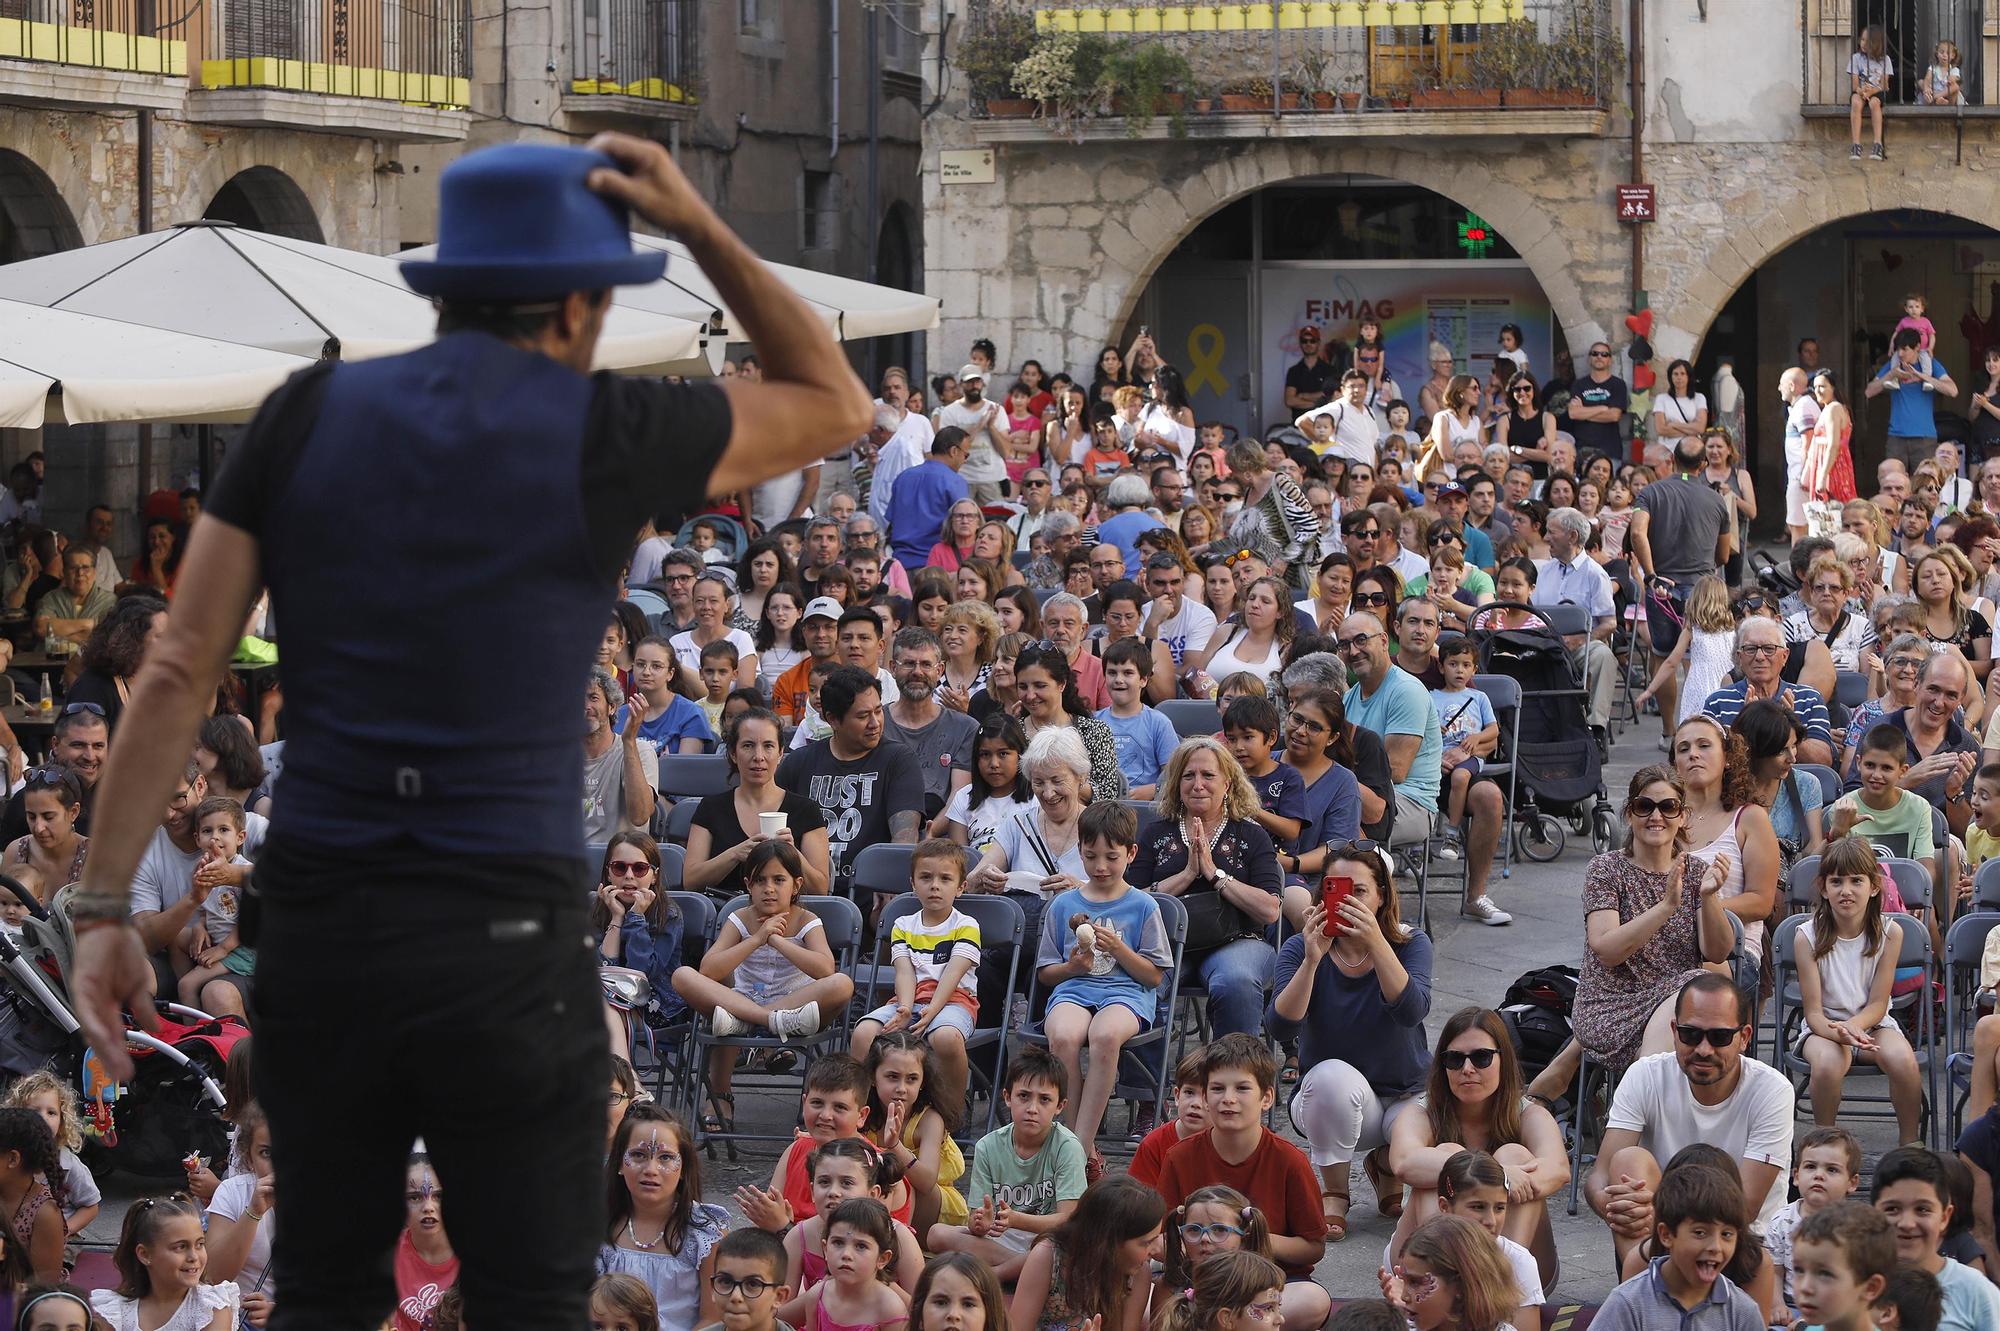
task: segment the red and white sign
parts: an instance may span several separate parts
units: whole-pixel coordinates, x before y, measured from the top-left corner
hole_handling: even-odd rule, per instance
[[[1653,222],[1657,220],[1655,187],[1650,184],[1624,184],[1616,186],[1617,217],[1620,222],[1629,223]]]

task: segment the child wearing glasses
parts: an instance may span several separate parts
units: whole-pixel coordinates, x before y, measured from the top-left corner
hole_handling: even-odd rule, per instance
[[[1239,1191],[1226,1185],[1211,1185],[1196,1190],[1168,1216],[1165,1228],[1166,1256],[1163,1273],[1156,1286],[1155,1300],[1158,1305],[1193,1286],[1199,1299],[1201,1280],[1195,1273],[1209,1267],[1219,1255],[1245,1255],[1270,1263],[1278,1277],[1268,1287],[1273,1305],[1272,1312],[1288,1331],[1313,1331],[1324,1324],[1331,1305],[1331,1295],[1313,1280],[1288,1280],[1272,1258],[1268,1218]]]
[[[609,1211],[607,1228],[594,1265],[598,1275],[621,1273],[637,1277],[652,1294],[659,1309],[659,1331],[689,1331],[717,1320],[722,1300],[700,1274],[723,1238],[728,1216],[721,1207],[701,1201],[700,1159],[685,1124],[672,1111],[651,1102],[633,1103],[620,1125],[607,1160]],[[776,1288],[785,1276],[785,1252],[775,1236],[768,1236],[777,1258],[759,1274]],[[782,1294],[769,1305],[774,1312]]]
[[[777,1310],[793,1293],[784,1282],[787,1258],[782,1242],[770,1232],[750,1225],[730,1230],[714,1247],[714,1267],[702,1297],[702,1307],[715,1318],[704,1325],[701,1331],[790,1331],[777,1317]],[[662,1321],[643,1325],[635,1331],[650,1331]]]

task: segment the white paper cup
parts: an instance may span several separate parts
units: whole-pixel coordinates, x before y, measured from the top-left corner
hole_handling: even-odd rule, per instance
[[[765,836],[775,838],[787,825],[787,816],[782,810],[772,812],[760,812],[758,816],[760,833]]]

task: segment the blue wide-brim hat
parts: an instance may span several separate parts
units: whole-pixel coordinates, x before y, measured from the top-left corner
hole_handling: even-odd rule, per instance
[[[403,261],[403,279],[416,293],[433,298],[508,303],[557,299],[570,292],[649,283],[663,276],[667,257],[664,252],[632,249],[626,205],[590,190],[587,181],[592,170],[619,168],[609,156],[582,148],[542,144],[510,144],[475,151],[453,162],[440,176],[439,241],[432,259]]]

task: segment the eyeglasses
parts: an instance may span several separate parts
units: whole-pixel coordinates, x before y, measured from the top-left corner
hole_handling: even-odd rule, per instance
[[[1391,599],[1388,593],[1380,591],[1371,592],[1356,592],[1350,598],[1352,603],[1365,606],[1387,606]]]
[[[738,1278],[722,1273],[711,1275],[709,1283],[714,1294],[721,1299],[728,1299],[740,1290],[747,1299],[753,1300],[761,1297],[768,1291],[776,1287],[774,1283],[759,1277]]]
[[[1610,358],[1611,352],[1607,349],[1591,349],[1588,354],[1591,359],[1606,359]]]
[[[1738,1027],[1705,1028],[1677,1023],[1674,1032],[1681,1043],[1691,1048],[1697,1047],[1705,1040],[1712,1047],[1718,1049],[1726,1048],[1736,1039],[1740,1032]]]
[[[1483,1071],[1493,1066],[1499,1055],[1499,1051],[1494,1047],[1468,1051],[1460,1050],[1447,1050],[1439,1056],[1439,1060],[1448,1071],[1460,1071],[1469,1063],[1477,1070]]]
[[[644,877],[655,867],[643,859],[635,861],[611,861],[608,866],[609,874],[614,877]]]
[[[1328,733],[1330,728],[1320,722],[1295,714],[1289,719],[1289,724],[1294,730],[1310,735],[1315,734]]]
[[[1907,656],[1899,656],[1888,659],[1887,667],[1892,670],[1920,670],[1924,662],[1923,658]]]
[[[1454,533],[1441,533],[1429,539],[1428,546],[1433,549],[1442,545],[1463,543],[1461,535]]]
[[[680,1151],[674,1148],[640,1145],[629,1147],[622,1156],[626,1168],[641,1169],[656,1161],[662,1169],[679,1169],[683,1163]]]
[[[1341,638],[1336,640],[1339,650],[1345,653],[1349,653],[1363,649],[1374,638],[1385,635],[1367,631],[1348,638]]]
[[[1844,584],[1836,583],[1823,583],[1814,585],[1812,589],[1816,593],[1822,594],[1839,593],[1845,592],[1846,588]]]
[[[1658,814],[1669,819],[1680,817],[1687,807],[1681,799],[1674,797],[1655,799],[1644,797],[1635,797],[1629,803],[1628,808],[1632,814],[1642,819]]]
[[[1513,395],[1517,396],[1526,395],[1532,395],[1534,391],[1533,386],[1521,385],[1512,390]]]
[[[1738,650],[1744,655],[1757,658],[1765,658],[1777,655],[1787,650],[1783,644],[1745,644],[1740,646]]]
[[[58,789],[74,779],[69,770],[63,767],[51,765],[33,769],[26,773],[24,780],[24,788],[45,788]]]
[[[1185,1242],[1191,1243],[1207,1239],[1220,1240],[1225,1237],[1245,1238],[1247,1232],[1241,1227],[1224,1223],[1201,1224],[1195,1223],[1181,1225],[1179,1231]]]

